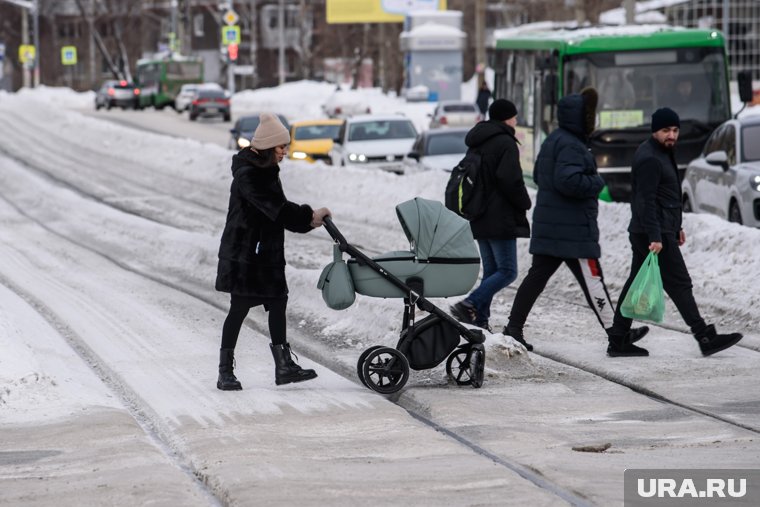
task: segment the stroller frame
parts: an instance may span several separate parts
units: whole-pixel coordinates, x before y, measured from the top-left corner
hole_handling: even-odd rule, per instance
[[[399,278],[348,242],[328,216],[324,220],[325,228],[340,250],[361,264],[366,265],[404,293],[404,307],[401,336],[396,348],[381,346],[371,346],[360,355],[357,364],[357,373],[362,383],[367,387],[381,394],[392,394],[402,389],[408,380],[410,369],[410,347],[420,326],[415,320],[415,309],[427,312],[455,329],[465,341],[449,351],[446,367],[448,376],[455,381],[457,385],[469,385],[476,388],[482,387],[484,374],[485,354],[484,342],[485,336],[481,330],[468,328],[453,317],[436,306],[424,296],[424,280],[418,277],[411,277],[405,281]],[[441,363],[442,359],[429,368],[434,367]]]

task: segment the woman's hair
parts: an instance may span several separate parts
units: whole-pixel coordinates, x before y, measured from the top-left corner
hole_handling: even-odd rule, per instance
[[[261,149],[257,149],[251,148],[257,156],[256,160],[254,165],[261,167],[269,167],[278,164],[277,158],[275,152],[275,148]]]

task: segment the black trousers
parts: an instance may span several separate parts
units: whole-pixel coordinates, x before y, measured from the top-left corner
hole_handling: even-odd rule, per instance
[[[260,305],[263,305],[268,314],[268,322],[271,341],[275,345],[286,344],[286,317],[287,297],[279,298],[250,298],[233,295],[231,297],[231,303],[229,312],[223,326],[221,348],[235,348],[241,328],[250,308]]]
[[[693,295],[693,285],[677,241],[675,237],[663,237],[662,242],[663,247],[658,255],[658,259],[664,290],[673,302],[684,320],[694,334],[705,330],[706,324],[700,314]],[[631,271],[620,295],[614,317],[613,325],[610,331],[611,335],[623,336],[630,329],[632,320],[620,314],[620,307],[634,279],[649,253],[649,246],[650,242],[646,234],[629,234],[632,251]]]
[[[519,287],[512,306],[509,318],[509,326],[522,329],[535,302],[543,291],[550,278],[563,263],[568,267],[580,285],[588,305],[594,312],[602,327],[606,328],[612,325],[613,313],[613,307],[605,284],[601,267],[598,259],[584,259],[564,258],[542,255],[533,255],[532,264],[526,276]]]

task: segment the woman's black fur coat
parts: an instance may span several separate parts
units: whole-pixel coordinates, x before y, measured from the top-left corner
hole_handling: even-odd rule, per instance
[[[219,251],[219,260],[215,288],[219,291],[252,298],[280,298],[286,296],[288,292],[285,275],[284,230],[302,233],[311,232],[312,208],[307,205],[299,205],[286,199],[279,177],[279,166],[246,147],[233,157],[232,164],[233,181],[231,185],[228,213]]]

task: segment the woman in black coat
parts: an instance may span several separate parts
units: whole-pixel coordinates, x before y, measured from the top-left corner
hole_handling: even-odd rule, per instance
[[[262,305],[269,314],[270,347],[275,361],[275,379],[277,385],[314,379],[317,375],[312,369],[303,369],[292,360],[286,337],[286,311],[288,290],[285,276],[284,231],[304,233],[322,225],[324,217],[330,214],[327,208],[313,209],[305,204],[299,205],[286,199],[279,177],[279,164],[286,154],[290,138],[287,130],[273,114],[264,113],[253,137],[251,145],[233,156],[232,167],[233,181],[230,190],[230,198],[227,219],[220,246],[216,290],[231,293],[231,306],[223,327],[217,388],[223,390],[239,390],[243,388],[233,373],[234,351],[242,324],[251,307]]]

